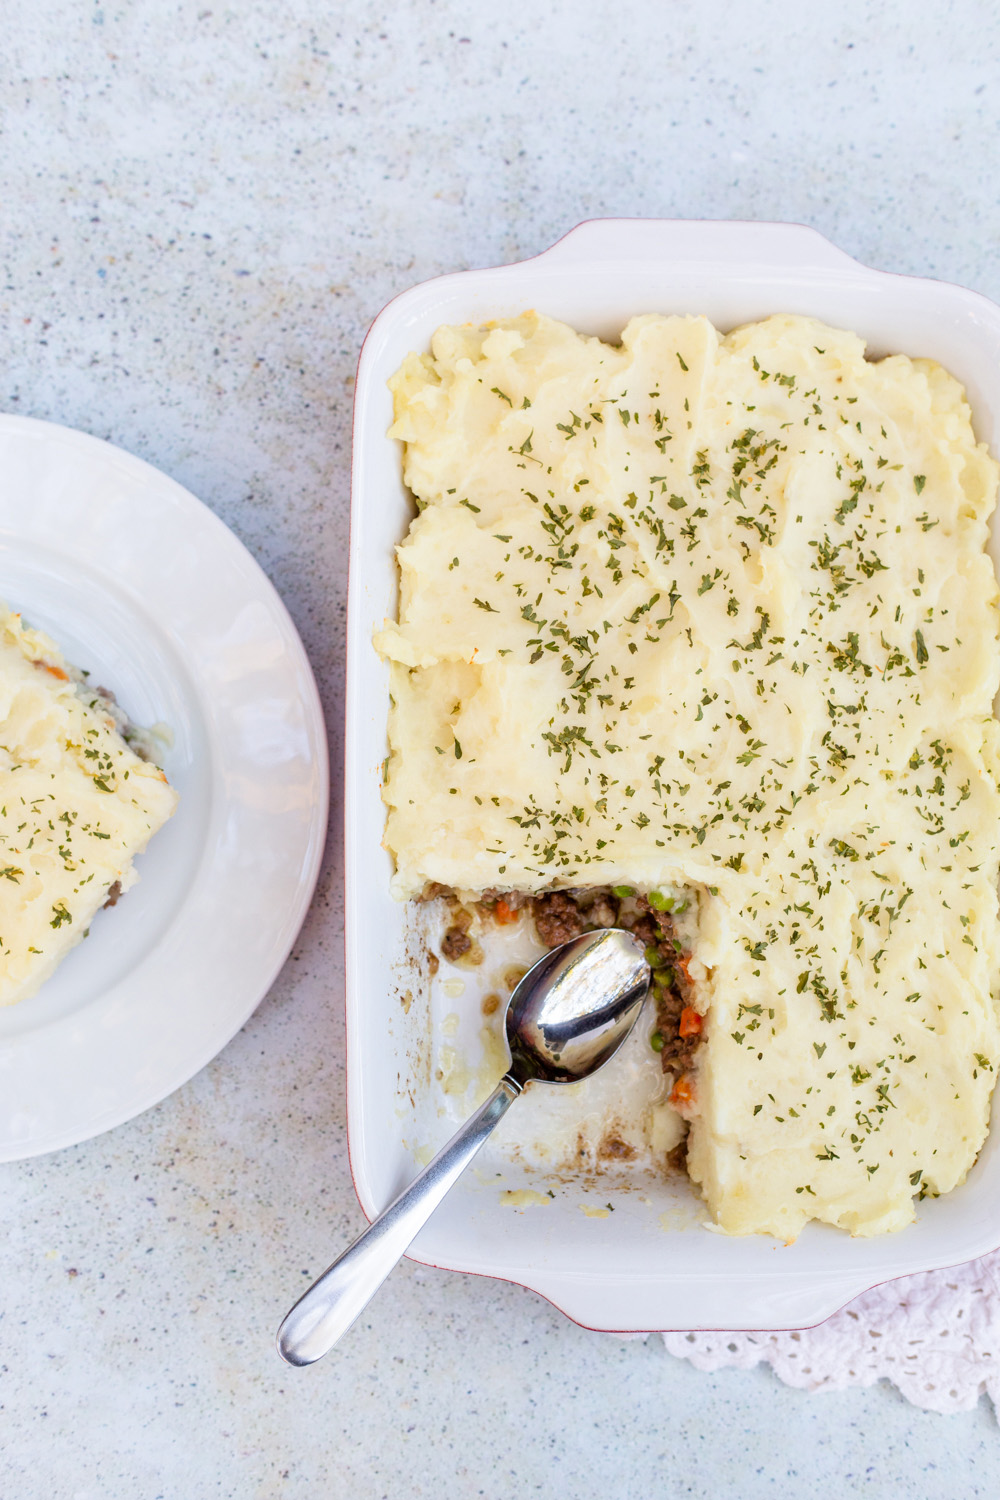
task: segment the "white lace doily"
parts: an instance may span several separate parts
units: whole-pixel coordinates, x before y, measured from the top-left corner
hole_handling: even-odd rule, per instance
[[[749,1368],[764,1360],[786,1384],[811,1391],[870,1385],[887,1378],[912,1404],[941,1413],[971,1409],[985,1391],[1000,1411],[1000,1251],[953,1268],[901,1278],[870,1290],[817,1327],[794,1332],[756,1333],[663,1333],[669,1352],[687,1359],[699,1370],[713,1371],[726,1366]]]

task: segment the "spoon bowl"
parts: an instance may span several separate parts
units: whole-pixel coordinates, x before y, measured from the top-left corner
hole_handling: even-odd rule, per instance
[[[581,1081],[609,1061],[630,1033],[647,994],[650,972],[640,941],[623,929],[606,929],[580,935],[546,954],[523,976],[511,995],[504,1023],[512,1061],[508,1074],[523,1086],[528,1082],[569,1083]]]
[[[650,971],[641,942],[625,930],[611,928],[583,934],[550,951],[525,974],[511,995],[506,1018],[506,1033],[511,1054],[510,1067],[486,1101],[429,1164],[312,1285],[287,1314],[278,1331],[278,1352],[290,1365],[303,1366],[321,1358],[351,1326],[448,1191],[528,1083],[578,1083],[609,1061],[627,1038],[639,1014],[649,986]]]

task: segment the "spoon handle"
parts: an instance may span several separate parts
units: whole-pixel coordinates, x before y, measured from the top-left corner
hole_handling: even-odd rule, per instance
[[[513,1079],[505,1075],[492,1094],[418,1176],[320,1276],[286,1315],[277,1333],[278,1352],[290,1365],[307,1366],[326,1354],[355,1321],[443,1198],[522,1090]]]

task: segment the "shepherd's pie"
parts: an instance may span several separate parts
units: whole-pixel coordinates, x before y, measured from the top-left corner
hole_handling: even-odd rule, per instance
[[[722,337],[704,317],[635,317],[616,347],[533,313],[496,325],[439,328],[429,354],[410,354],[393,380],[395,427],[419,512],[399,549],[401,606],[376,643],[392,664],[387,836],[400,899],[444,889],[513,915],[528,896],[553,911],[606,898],[628,923],[660,921],[655,936],[676,953],[685,1012],[700,1045],[673,1064],[673,1102],[689,1122],[688,1169],[722,1230],[794,1236],[811,1217],[869,1235],[911,1222],[914,1196],[944,1193],[962,1181],[984,1141],[1000,1045],[998,1018],[998,730],[991,709],[1000,678],[997,583],[985,547],[998,467],[974,436],[962,388],[934,362],[897,356],[869,362],[861,338],[805,318],[778,315]],[[688,902],[681,939],[667,917]]]
[[[31,996],[87,931],[99,907],[115,899],[137,879],[132,860],[173,813],[178,798],[161,769],[136,754],[119,731],[127,724],[108,694],[88,686],[86,678],[67,663],[50,637],[24,626],[20,617],[0,607],[0,1004],[9,1005]]]

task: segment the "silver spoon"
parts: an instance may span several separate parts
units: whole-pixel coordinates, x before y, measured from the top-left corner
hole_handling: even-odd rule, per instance
[[[612,1058],[633,1028],[648,990],[650,971],[640,940],[620,928],[583,934],[550,951],[526,973],[512,993],[506,1015],[506,1031],[512,1063],[493,1093],[420,1174],[327,1269],[288,1312],[277,1333],[278,1352],[290,1364],[304,1367],[326,1354],[355,1321],[430,1216],[528,1082],[571,1083],[585,1079]]]

